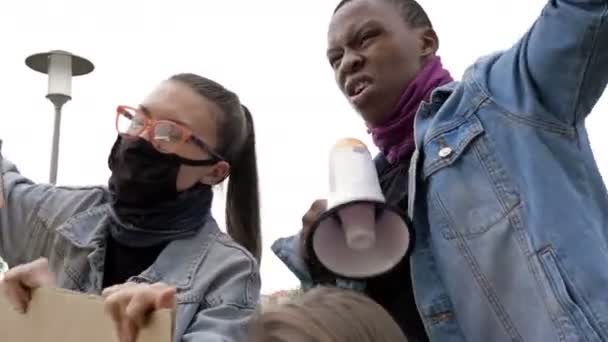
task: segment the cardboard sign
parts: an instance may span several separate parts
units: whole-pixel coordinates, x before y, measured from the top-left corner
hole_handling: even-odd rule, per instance
[[[19,314],[11,306],[3,294],[4,290],[0,287],[0,336],[1,341],[22,342],[118,342],[113,321],[104,311],[103,301],[100,297],[81,294],[60,289],[41,288],[33,292],[31,301],[26,314]],[[172,338],[172,315],[170,310],[160,310],[153,313],[148,325],[139,333],[138,342],[170,342]]]

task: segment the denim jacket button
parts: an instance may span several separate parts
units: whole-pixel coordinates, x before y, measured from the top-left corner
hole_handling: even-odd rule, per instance
[[[449,147],[445,147],[440,149],[438,154],[440,158],[445,158],[449,157],[452,154],[453,150]]]

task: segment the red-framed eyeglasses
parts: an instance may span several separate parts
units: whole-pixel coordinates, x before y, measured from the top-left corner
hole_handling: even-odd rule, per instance
[[[122,105],[117,107],[116,120],[116,128],[118,133],[131,136],[139,136],[145,132],[148,134],[149,141],[161,152],[174,154],[180,150],[183,144],[191,142],[207,153],[211,155],[212,159],[202,160],[193,160],[179,157],[188,165],[197,166],[211,165],[216,163],[225,159],[215,152],[200,138],[194,135],[192,131],[180,124],[169,120],[157,120],[149,117],[148,113],[141,109],[137,109],[132,107]]]

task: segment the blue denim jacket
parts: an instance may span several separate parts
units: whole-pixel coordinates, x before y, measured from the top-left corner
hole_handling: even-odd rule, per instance
[[[412,280],[418,310],[431,341],[499,342],[504,341],[608,341],[608,194],[593,157],[583,122],[608,84],[608,0],[554,0],[549,2],[529,32],[511,49],[481,59],[468,69],[461,82],[450,84],[433,92],[430,103],[421,105],[415,124],[417,150],[410,164],[409,213],[414,222],[415,244],[410,259]],[[294,246],[283,240],[274,250],[293,268],[300,266]],[[298,273],[306,280],[306,267],[298,267]]]
[[[6,160],[2,160],[2,176],[4,180],[6,198],[6,206],[0,210],[0,255],[12,266],[28,262],[40,257],[47,257],[60,287],[92,294],[101,293],[105,254],[105,244],[110,216],[107,190],[102,187],[78,188],[53,187],[48,185],[37,185],[20,175],[15,166]],[[259,303],[260,280],[257,262],[246,250],[220,231],[215,221],[210,216],[206,223],[194,237],[170,242],[151,266],[140,275],[133,277],[129,281],[146,283],[163,282],[177,287],[177,305],[174,342],[215,341],[227,342],[246,341],[248,321]]]

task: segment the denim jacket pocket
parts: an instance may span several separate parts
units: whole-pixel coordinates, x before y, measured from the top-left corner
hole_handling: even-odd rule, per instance
[[[538,253],[539,259],[545,274],[549,287],[553,291],[555,303],[549,307],[559,307],[557,315],[560,316],[557,320],[566,335],[565,341],[572,341],[580,339],[580,334],[585,334],[585,341],[601,341],[601,338],[597,335],[588,318],[591,314],[590,310],[584,310],[584,300],[581,300],[578,292],[562,267],[554,250],[551,246],[547,246]]]
[[[518,207],[520,196],[495,152],[490,138],[486,133],[479,118],[473,113],[458,119],[428,135],[423,147],[424,156],[422,174],[427,190],[426,194],[432,226],[443,227],[441,234],[448,240],[460,237],[471,238],[481,235],[503,219],[513,210]]]

